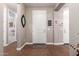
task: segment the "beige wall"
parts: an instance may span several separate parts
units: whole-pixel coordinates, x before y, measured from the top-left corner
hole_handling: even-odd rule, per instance
[[[0,4],[0,55],[3,55],[3,4]]]
[[[43,10],[47,10],[47,20],[52,20],[52,26],[49,26],[48,29],[49,29],[47,33],[48,33],[47,38],[47,43],[53,43],[53,12],[54,12],[52,7],[38,7],[40,8],[36,7],[38,8],[33,7],[35,8],[30,7],[32,8],[28,7],[26,9],[26,23],[27,21],[26,26],[26,38],[27,42],[26,40],[27,43],[32,43],[32,10],[38,10],[36,9]]]
[[[24,4],[17,4],[17,14],[16,27],[16,33],[17,31],[16,35],[17,43],[17,47],[20,48],[26,41],[26,25],[23,29],[21,22],[21,18],[23,14],[26,16],[25,13],[26,15],[26,10]]]
[[[78,43],[79,45],[79,3],[72,3],[70,4],[69,5],[69,37],[70,41],[69,39],[71,46],[72,44],[75,48]],[[70,48],[70,55],[76,55],[73,49],[72,51]],[[72,52],[73,52],[73,53],[72,54]]]
[[[70,9],[69,13],[69,17],[70,21],[69,20],[70,24],[69,23],[70,27],[69,29],[71,31],[69,32],[70,34],[70,43],[73,45],[79,44],[79,4],[77,3],[73,3],[75,4],[69,4],[69,11]]]

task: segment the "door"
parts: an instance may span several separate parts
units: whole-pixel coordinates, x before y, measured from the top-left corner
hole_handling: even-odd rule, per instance
[[[32,33],[33,43],[46,43],[47,35],[47,11],[45,10],[32,10],[32,23],[33,21],[32,28],[33,32]]]

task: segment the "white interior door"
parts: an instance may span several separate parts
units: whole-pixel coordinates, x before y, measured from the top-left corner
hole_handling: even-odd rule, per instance
[[[32,15],[33,27],[32,25],[33,29],[32,27],[33,33],[32,31],[33,36],[32,34],[33,42],[34,43],[46,43],[47,35],[47,11],[45,10],[32,10]]]

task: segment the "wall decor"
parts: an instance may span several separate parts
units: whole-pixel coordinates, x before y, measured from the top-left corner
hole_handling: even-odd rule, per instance
[[[48,26],[52,26],[52,21],[50,20],[48,20]]]
[[[26,24],[26,20],[24,15],[22,15],[21,19],[21,23],[23,27],[24,28]]]
[[[9,27],[13,27],[13,22],[9,22]]]

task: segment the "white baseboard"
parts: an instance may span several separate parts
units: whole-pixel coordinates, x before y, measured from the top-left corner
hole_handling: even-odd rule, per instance
[[[64,43],[52,43],[55,45],[64,45]]]
[[[45,43],[48,45],[64,45],[64,43]]]
[[[25,43],[19,48],[17,48],[18,52],[20,50],[22,50],[22,48],[27,44]]]
[[[25,45],[32,44],[34,43],[26,43],[28,42],[24,43],[24,45],[23,45],[19,48],[17,48],[18,51],[22,50],[22,49]],[[45,43],[48,45],[63,45],[65,43]]]
[[[26,42],[26,45],[30,44],[34,44],[32,43],[30,43]]]
[[[10,44],[4,44],[4,47],[8,46]]]
[[[17,51],[23,50],[22,49],[25,45],[32,44],[34,43],[26,43],[28,42],[24,43],[24,45],[23,45],[19,48],[17,48]]]
[[[13,43],[13,42],[17,42],[15,41],[12,42],[4,44],[4,48],[5,47]]]

